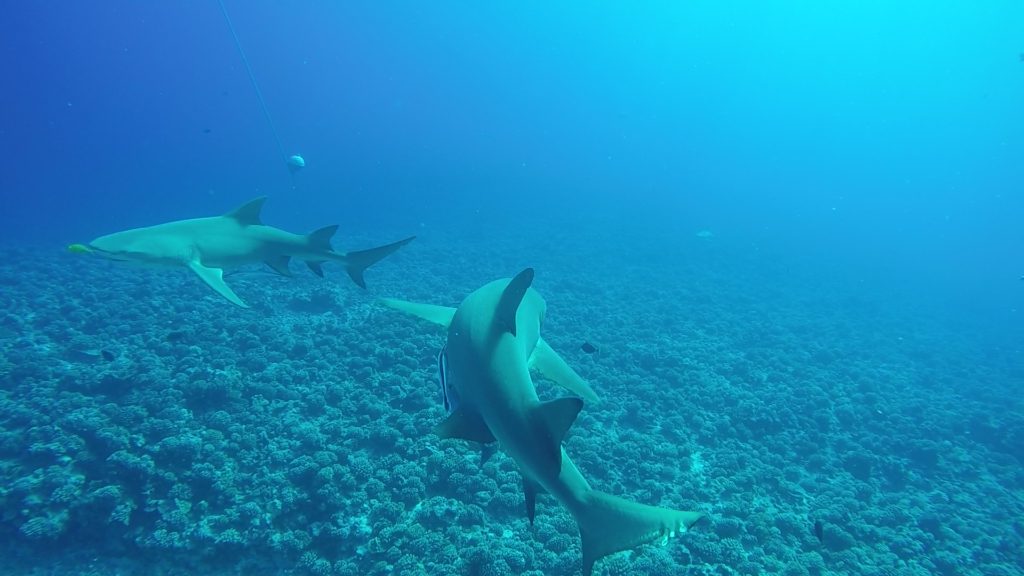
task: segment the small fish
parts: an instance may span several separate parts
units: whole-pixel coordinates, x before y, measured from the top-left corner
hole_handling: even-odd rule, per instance
[[[66,351],[65,356],[66,359],[77,362],[95,362],[101,359],[107,359],[107,354],[111,354],[109,351],[97,349],[93,349],[71,348]]]
[[[823,543],[823,536],[824,532],[823,528],[823,524],[820,520],[816,520],[814,524],[814,533],[820,543]]]
[[[109,350],[104,349],[99,352],[101,356],[105,361],[110,362],[115,359],[115,355]]]
[[[451,414],[458,406],[458,397],[454,390],[449,386],[448,379],[448,368],[447,345],[440,350],[437,359],[438,375],[442,396],[442,402],[447,414]]]
[[[212,133],[210,128],[205,128],[204,130],[203,128],[203,133],[206,134]]]
[[[588,342],[584,342],[580,348],[583,352],[587,354],[591,354],[596,353],[598,349],[593,345]]]

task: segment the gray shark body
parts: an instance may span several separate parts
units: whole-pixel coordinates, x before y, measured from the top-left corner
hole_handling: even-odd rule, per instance
[[[331,261],[342,263],[355,283],[364,288],[363,273],[365,269],[411,241],[412,237],[382,247],[347,253],[335,252],[329,243],[338,226],[329,226],[305,235],[295,234],[261,223],[260,214],[265,198],[258,198],[225,215],[176,221],[123,231],[99,237],[86,245],[72,245],[74,251],[91,253],[113,260],[162,266],[187,267],[224,298],[239,306],[248,307],[223,280],[223,270],[254,263],[264,262],[280,274],[290,275],[289,263],[292,258],[303,260],[315,274],[323,276],[321,263]]]
[[[565,397],[544,403],[539,400],[530,373],[531,367],[587,400],[597,400],[593,390],[541,338],[540,331],[546,311],[546,302],[531,286],[534,271],[528,268],[512,279],[495,280],[470,294],[457,309],[386,299],[383,304],[449,327],[442,370],[448,370],[443,381],[457,400],[449,417],[434,430],[440,437],[465,439],[486,443],[496,442],[518,465],[524,478],[528,518],[534,522],[536,496],[541,490],[550,493],[572,513],[578,524],[582,540],[584,576],[590,575],[597,558],[649,542],[663,541],[685,530],[702,517],[702,513],[671,510],[636,503],[592,489],[562,447],[562,440],[584,403],[579,397]]]

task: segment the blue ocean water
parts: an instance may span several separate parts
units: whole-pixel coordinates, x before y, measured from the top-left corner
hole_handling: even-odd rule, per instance
[[[500,452],[481,466],[475,447],[430,433],[444,416],[435,370],[444,331],[378,305],[386,296],[456,307],[475,288],[530,266],[548,306],[543,337],[594,387],[602,401],[584,406],[563,446],[595,488],[648,504],[703,511],[708,518],[663,547],[646,546],[599,561],[597,574],[1015,574],[1024,571],[1024,328],[1024,45],[1019,2],[582,3],[447,4],[224,3],[273,121],[268,123],[218,2],[143,3],[119,1],[97,3],[18,2],[0,17],[0,399],[0,571],[12,574],[579,574],[580,537],[572,515],[550,495],[540,495],[533,527],[527,522],[518,465]],[[264,222],[297,233],[339,223],[334,248],[356,251],[417,234],[415,241],[366,271],[366,291],[329,263],[323,280],[293,263],[294,279],[246,268],[226,279],[252,309],[233,307],[186,270],[128,267],[64,250],[122,229],[223,213],[265,194]],[[292,176],[284,162],[299,153],[308,165]],[[537,376],[541,399],[564,393]]]

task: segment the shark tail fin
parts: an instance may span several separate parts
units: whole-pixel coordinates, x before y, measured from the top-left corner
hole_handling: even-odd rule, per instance
[[[359,286],[363,288],[366,287],[363,275],[364,271],[371,266],[399,249],[413,240],[415,236],[414,236],[386,245],[366,250],[350,252],[343,256],[346,263],[346,270],[351,279]]]
[[[606,555],[630,549],[648,543],[665,544],[671,538],[686,531],[705,515],[699,512],[675,510],[646,505],[594,490],[588,494],[585,503],[573,511],[581,532],[583,559],[583,576],[591,576],[595,562]]]
[[[497,307],[496,318],[503,329],[516,336],[516,315],[520,304],[527,291],[530,287],[534,278],[534,268],[526,268],[514,277],[505,288],[501,296]]]
[[[240,224],[244,226],[251,225],[258,225],[262,224],[261,217],[261,211],[267,197],[263,196],[252,200],[226,214],[224,217],[233,218]]]

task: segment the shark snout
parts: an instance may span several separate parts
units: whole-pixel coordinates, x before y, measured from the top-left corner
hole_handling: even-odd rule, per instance
[[[68,252],[76,254],[89,254],[111,260],[122,261],[128,261],[132,259],[120,253],[102,249],[92,244],[73,243],[67,247]]]

